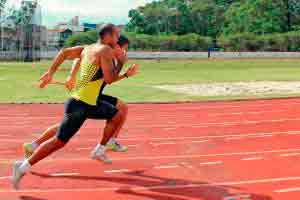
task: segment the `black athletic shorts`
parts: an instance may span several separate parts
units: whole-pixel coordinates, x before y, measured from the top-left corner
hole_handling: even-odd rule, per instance
[[[109,103],[114,106],[117,106],[118,98],[111,96],[103,94],[99,95],[98,99],[98,103],[100,101],[105,101]]]
[[[59,130],[58,128],[57,138],[63,142],[66,143],[73,137],[83,124],[84,123],[86,119],[111,120],[118,112],[118,110],[115,105],[109,103],[109,102],[102,100],[99,99],[96,106],[92,106],[81,101],[73,98],[70,99],[65,102],[65,111],[64,118],[60,125]]]

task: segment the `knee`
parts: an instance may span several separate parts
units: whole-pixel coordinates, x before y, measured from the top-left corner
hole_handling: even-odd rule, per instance
[[[65,142],[56,137],[54,137],[53,142],[58,149],[62,148],[68,143],[66,142]]]
[[[122,114],[126,116],[128,112],[128,105],[123,102],[120,100],[118,102],[118,107],[117,105],[118,109],[122,112]]]
[[[123,104],[123,108],[122,109],[125,116],[128,114],[128,105],[127,104]]]
[[[118,110],[118,111],[114,117],[110,120],[110,122],[118,124],[119,123],[124,119],[124,115],[122,111],[120,110]]]

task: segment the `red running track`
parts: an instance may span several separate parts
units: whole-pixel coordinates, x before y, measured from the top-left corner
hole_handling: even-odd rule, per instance
[[[13,160],[22,158],[22,143],[30,141],[48,126],[60,121],[63,113],[63,105],[0,105],[0,200],[80,200],[84,199],[95,200],[103,199],[108,200],[247,200],[300,200],[300,99],[278,99],[276,100],[263,100],[234,102],[163,104],[138,104],[130,105],[130,112],[128,121],[122,133],[120,142],[129,146],[129,153],[117,153],[109,152],[109,156],[113,159],[113,165],[107,165],[89,159],[90,152],[100,138],[104,123],[100,121],[87,121],[81,130],[66,147],[32,168],[31,173],[24,177],[19,191],[13,190],[9,182],[11,174],[11,164]]]

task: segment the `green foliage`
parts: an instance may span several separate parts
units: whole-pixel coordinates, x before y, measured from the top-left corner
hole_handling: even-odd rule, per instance
[[[287,33],[281,33],[261,35],[256,35],[252,33],[245,33],[232,35],[224,37],[225,36],[219,37],[219,44],[226,49],[226,51],[300,51],[300,32],[289,32]]]
[[[228,10],[225,15],[224,27],[223,28],[222,33],[227,35],[240,33],[247,32],[257,34],[276,33],[280,32],[284,32],[287,30],[286,23],[285,6],[283,1],[263,0],[252,0],[250,1],[245,1],[245,3],[234,3]]]
[[[203,37],[197,34],[190,34],[178,36],[176,35],[163,35],[157,36],[142,34],[131,33],[133,32],[129,33],[125,33],[125,35],[129,38],[131,42],[130,44],[130,48],[134,50],[141,50],[158,51],[156,50],[165,51],[207,51],[208,47],[212,45],[212,43],[211,38],[207,37]]]
[[[218,45],[225,48],[228,51],[295,51],[299,50],[299,35],[296,31],[300,31],[300,0],[196,0],[161,0],[149,3],[144,6],[133,9],[128,14],[130,21],[127,25],[125,34],[131,39],[131,49],[136,50],[147,50],[152,51],[156,50],[167,51],[205,51],[211,46],[215,46],[213,41],[217,41]],[[71,46],[94,43],[97,39],[97,35],[94,31],[72,36],[64,45]]]
[[[72,35],[65,43],[66,48],[67,47],[81,45],[86,45],[91,44],[96,42],[98,38],[98,35],[96,30],[93,30],[86,32]]]
[[[287,32],[290,30],[299,30],[300,12],[300,0],[210,0],[162,0],[160,1],[155,1],[144,6],[134,9],[129,12],[130,21],[127,27],[127,31],[146,34],[157,35],[161,33],[168,33],[182,35],[184,34],[195,33],[205,36],[215,37],[221,34],[229,35],[247,32],[257,34],[278,33]],[[287,21],[290,17],[290,23]]]

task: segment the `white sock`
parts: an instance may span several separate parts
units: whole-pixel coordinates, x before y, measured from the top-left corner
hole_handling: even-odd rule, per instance
[[[35,150],[39,147],[39,146],[34,140],[31,144],[34,151]]]
[[[27,159],[25,159],[19,168],[22,173],[25,173],[29,170],[31,166]]]
[[[116,142],[116,139],[112,137],[112,139],[111,137],[109,141],[108,144],[112,144]]]
[[[104,153],[106,151],[106,147],[100,144],[96,144],[98,145],[95,147],[95,152]]]

